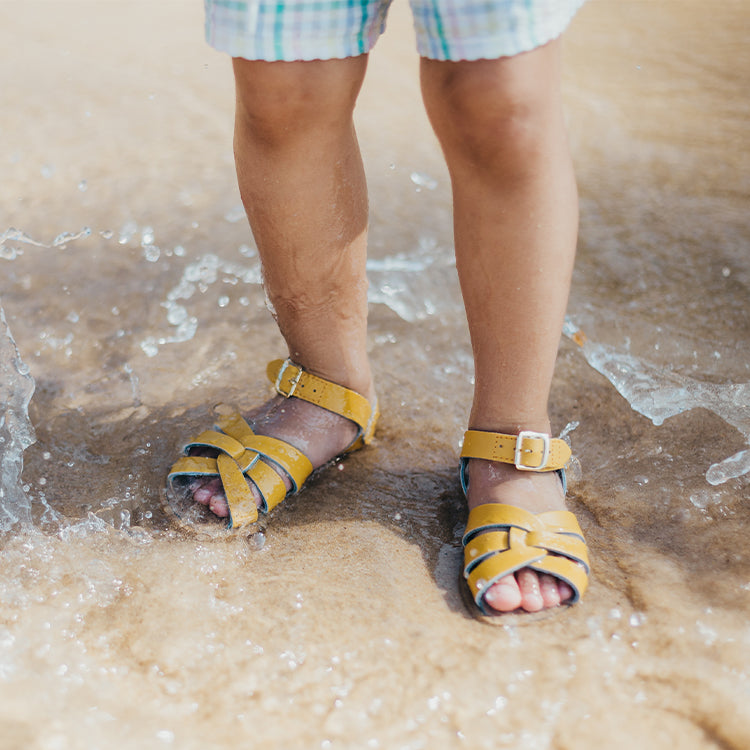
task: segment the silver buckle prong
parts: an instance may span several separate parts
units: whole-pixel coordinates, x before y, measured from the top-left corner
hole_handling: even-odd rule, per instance
[[[514,457],[514,464],[516,469],[522,471],[540,471],[546,468],[550,454],[550,435],[532,431],[520,431],[517,436]],[[523,443],[527,439],[539,439],[543,441],[543,453],[541,462],[535,466],[529,466],[522,463]],[[531,452],[530,450],[525,452]]]
[[[275,382],[275,388],[278,393],[286,398],[292,397],[303,372],[302,368],[294,364],[288,357],[283,363],[280,369]],[[295,377],[291,381],[288,393],[284,393],[281,389],[281,382],[286,369],[290,366],[297,367],[298,371]]]

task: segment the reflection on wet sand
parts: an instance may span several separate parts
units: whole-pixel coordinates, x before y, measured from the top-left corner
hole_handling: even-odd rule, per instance
[[[587,534],[594,563],[593,585],[582,605],[530,627],[485,628],[465,614],[456,588],[463,509],[456,474],[457,454],[471,395],[471,358],[453,265],[448,177],[421,108],[407,10],[399,4],[373,58],[357,116],[371,190],[371,354],[384,410],[375,445],[317,474],[307,489],[273,512],[261,551],[239,538],[205,541],[175,529],[161,511],[159,491],[182,438],[203,427],[218,400],[248,408],[266,396],[265,363],[282,351],[261,287],[257,256],[238,206],[231,151],[233,93],[228,61],[203,46],[199,6],[185,0],[153,7],[134,3],[9,3],[0,31],[7,81],[0,153],[0,297],[7,321],[0,332],[5,437],[0,525],[0,729],[4,748],[180,747],[444,748],[745,748],[750,746],[750,561],[746,542],[750,492],[748,184],[747,11],[742,4],[590,1],[568,32],[565,92],[582,203],[579,257],[551,403],[555,428],[578,423],[570,437],[583,471],[569,500]],[[18,483],[30,384],[12,341],[37,384],[29,409],[37,440],[23,454],[24,472]]]

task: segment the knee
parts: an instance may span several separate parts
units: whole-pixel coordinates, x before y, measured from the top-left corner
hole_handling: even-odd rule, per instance
[[[425,102],[432,124],[449,160],[452,155],[459,155],[469,159],[472,163],[489,168],[501,160],[505,166],[511,158],[520,163],[542,150],[550,135],[556,134],[562,124],[557,93],[546,82],[498,74],[497,61],[478,61],[473,63],[443,66],[422,79]]]
[[[237,105],[236,113],[238,126],[254,138],[270,144],[278,143],[314,129],[331,128],[350,123],[361,81],[358,64],[351,65],[353,58],[347,61],[269,62],[234,59]],[[331,62],[344,65],[326,65]]]

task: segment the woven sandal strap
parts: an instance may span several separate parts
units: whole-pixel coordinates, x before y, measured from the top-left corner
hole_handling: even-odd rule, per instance
[[[258,517],[258,511],[254,496],[246,480],[245,475],[239,465],[229,455],[222,454],[216,459],[219,473],[229,508],[229,528],[237,528],[247,524],[254,523]],[[254,466],[260,462],[256,461]]]
[[[248,484],[248,479],[254,484],[261,497],[261,509],[266,512],[279,504],[288,493],[283,477],[273,468],[259,459],[265,459],[288,475],[292,483],[292,491],[297,491],[312,472],[313,467],[309,459],[295,447],[283,440],[255,434],[249,424],[239,413],[233,411],[219,414],[216,427],[223,431],[205,430],[186,446],[186,450],[198,446],[209,447],[219,451],[219,457],[184,456],[175,463],[169,474],[169,481],[179,476],[220,476],[229,509],[229,528],[236,528],[255,522],[258,514],[253,493]]]
[[[466,579],[476,604],[485,614],[489,614],[490,610],[485,603],[485,597],[490,587],[500,579],[526,567],[531,568],[541,573],[546,573],[566,582],[570,585],[573,591],[573,598],[568,603],[573,604],[583,596],[588,587],[588,575],[586,570],[575,562],[567,558],[549,555],[543,557],[535,556],[531,550],[517,551],[508,550],[486,560],[474,568]]]
[[[214,458],[198,456],[183,456],[178,459],[170,469],[167,477],[169,482],[178,477],[185,476],[214,476],[218,474],[216,459]]]
[[[470,511],[463,539],[464,546],[473,537],[485,531],[494,530],[503,530],[512,527],[520,528],[527,532],[540,531],[548,531],[574,535],[584,538],[576,516],[569,511],[550,511],[538,514],[534,514],[524,509],[512,505],[497,503],[487,503],[475,507]]]
[[[519,530],[509,531],[489,531],[479,535],[468,542],[465,548],[464,559],[465,569],[467,573],[487,558],[498,554],[512,546],[534,548],[559,556],[563,556],[580,563],[588,573],[589,569],[588,554],[585,541],[579,537],[550,531],[525,533]]]
[[[245,419],[235,411],[218,416],[217,426],[247,449],[248,454],[254,454],[276,465],[291,479],[293,492],[298,491],[313,470],[310,460],[298,449],[286,441],[272,437],[255,434]],[[261,510],[265,512],[270,511],[286,497],[287,490],[283,477],[273,468],[263,461],[257,460],[249,467],[240,465],[246,476],[255,486],[261,497]],[[237,528],[257,520],[257,511],[247,503],[247,480],[242,488],[237,481],[229,488],[225,486],[225,493],[230,512],[231,527]],[[232,472],[233,478],[237,472]]]
[[[357,424],[360,431],[358,437],[370,433],[375,411],[368,400],[359,393],[310,373],[288,359],[286,360],[274,360],[268,364],[267,375],[278,393],[286,398],[295,397],[324,408],[332,412],[351,420]]]
[[[215,449],[220,452],[226,453],[236,459],[242,456],[245,451],[245,446],[239,441],[234,436],[213,430],[204,430],[182,448],[186,454],[191,448],[202,447]]]
[[[555,511],[536,514],[505,504],[486,504],[475,507],[470,513],[464,540],[464,574],[477,606],[484,612],[488,613],[485,601],[486,592],[496,581],[525,567],[549,574],[569,584],[575,593],[571,604],[582,596],[588,585],[589,564],[587,548],[575,515],[567,511]]]
[[[273,437],[256,434],[244,418],[237,411],[218,416],[217,426],[228,436],[250,452],[255,452],[281,467],[291,479],[294,492],[298,491],[313,470],[312,464],[305,454],[287,441]]]
[[[571,456],[571,450],[567,443],[563,440],[539,433],[523,431],[517,435],[471,430],[465,432],[461,455],[462,459],[477,458],[511,464],[520,469],[545,472],[560,470],[566,465]]]

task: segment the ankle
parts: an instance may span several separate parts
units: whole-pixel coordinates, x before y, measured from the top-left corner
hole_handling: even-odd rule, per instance
[[[542,414],[516,415],[511,416],[493,413],[491,409],[481,410],[475,406],[472,410],[469,421],[469,429],[474,430],[499,433],[510,435],[517,435],[522,431],[531,431],[546,434],[551,434],[551,424],[547,413]]]
[[[473,458],[468,460],[467,472],[468,482],[466,497],[470,509],[484,503],[503,503],[525,507],[533,512],[540,512],[556,506],[564,507],[564,495],[559,477],[557,472],[539,472],[521,471],[511,464]]]

